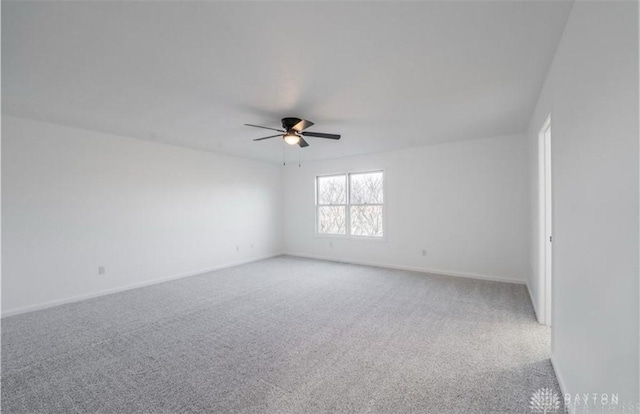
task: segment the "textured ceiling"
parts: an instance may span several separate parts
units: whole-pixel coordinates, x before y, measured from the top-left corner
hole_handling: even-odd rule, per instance
[[[288,147],[290,154],[300,151],[304,160],[331,158],[467,139],[524,132],[572,5],[565,1],[409,2],[2,2],[2,97],[3,113],[111,133],[276,162],[282,160],[283,142],[279,138],[254,143],[251,139],[271,134],[267,131],[242,126],[246,122],[278,127],[282,116],[297,116],[317,123],[310,130],[344,134],[339,142],[310,138],[310,148]]]

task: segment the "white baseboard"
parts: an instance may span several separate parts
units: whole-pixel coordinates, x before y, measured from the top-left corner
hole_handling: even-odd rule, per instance
[[[520,284],[526,284],[524,281],[494,276],[471,273],[450,271],[437,269],[432,269],[409,266],[348,260],[297,253],[289,252],[279,252],[272,254],[253,258],[241,261],[233,262],[209,268],[149,281],[128,285],[96,292],[47,302],[40,304],[23,307],[2,312],[2,318],[57,306],[129,290],[161,283],[173,280],[194,276],[226,268],[257,261],[279,256],[285,254],[291,256],[345,263],[419,272],[424,273],[475,279]]]
[[[562,394],[561,398],[564,400],[564,396],[568,393],[565,383],[556,363],[553,356],[551,356],[550,361],[557,380],[560,387],[560,390]],[[575,414],[575,407],[573,404],[569,404],[566,408],[569,414]]]
[[[240,261],[229,263],[208,268],[181,274],[124,286],[109,289],[87,294],[79,295],[67,298],[47,302],[40,304],[23,307],[2,312],[2,318],[20,314],[44,309],[75,302],[125,291],[188,277],[196,276],[205,273],[271,258],[283,255],[283,251],[273,254],[262,256]]]
[[[530,289],[528,281],[526,283],[527,290],[529,294],[530,299],[533,306],[534,311],[537,321],[541,324],[545,324],[542,320],[538,311],[538,308],[537,301],[535,301],[531,293],[531,289]]]
[[[306,258],[336,262],[378,267],[401,270],[405,270],[433,274],[483,280],[519,284],[526,284],[526,282],[522,280],[512,279],[496,276],[478,274],[472,273],[452,271],[437,269],[432,269],[410,266],[360,261],[318,256],[292,252],[286,252],[283,254],[290,256]]]

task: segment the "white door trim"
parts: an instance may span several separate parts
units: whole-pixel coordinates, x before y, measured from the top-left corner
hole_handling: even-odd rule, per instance
[[[540,318],[541,322],[546,325],[551,326],[552,304],[552,212],[551,169],[551,143],[550,139],[551,127],[551,115],[548,115],[539,132],[539,167],[538,169],[539,175],[539,269],[538,282]]]

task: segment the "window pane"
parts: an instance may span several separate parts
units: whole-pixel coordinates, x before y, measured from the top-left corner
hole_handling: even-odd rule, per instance
[[[364,236],[383,237],[383,211],[382,206],[353,206],[350,208],[351,220],[351,235],[358,236]]]
[[[318,177],[318,204],[346,204],[346,175],[341,175],[339,176],[334,176]]]
[[[324,234],[346,234],[345,217],[346,210],[344,206],[322,206],[318,208],[318,232]]]
[[[383,172],[372,172],[374,173],[350,174],[350,200],[352,204],[383,204]]]

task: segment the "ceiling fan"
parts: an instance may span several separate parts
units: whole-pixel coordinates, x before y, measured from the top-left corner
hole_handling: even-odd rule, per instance
[[[276,137],[282,137],[287,144],[292,145],[298,144],[301,148],[309,146],[303,137],[313,137],[337,140],[341,139],[341,135],[307,131],[303,131],[315,124],[310,121],[293,117],[286,117],[281,120],[283,129],[279,129],[251,124],[243,124],[247,126],[272,130],[280,132],[279,134],[255,139],[252,141],[258,141]]]

